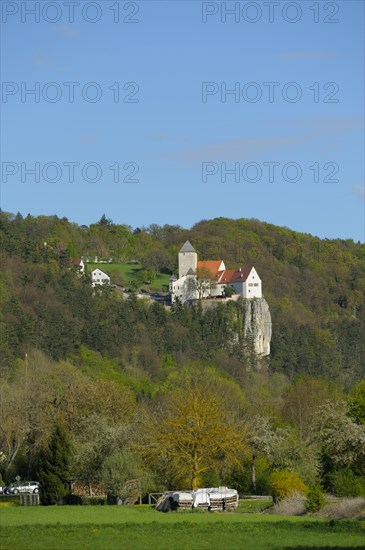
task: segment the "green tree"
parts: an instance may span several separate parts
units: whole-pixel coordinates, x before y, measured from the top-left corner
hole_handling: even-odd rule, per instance
[[[214,278],[214,275],[209,268],[205,267],[198,267],[196,271],[196,288],[200,300],[210,294],[211,289],[215,287],[216,282]]]
[[[351,468],[355,473],[364,475],[365,471],[365,426],[361,424],[356,424],[348,415],[348,404],[340,401],[336,403],[328,401],[319,407],[313,414],[312,429],[312,440],[316,442],[320,447],[321,451],[323,468],[325,474],[339,468]]]
[[[358,423],[365,424],[365,379],[357,384],[352,390],[349,396],[349,415]]]
[[[235,292],[233,288],[228,286],[226,288],[225,286],[224,292],[226,297],[230,297],[235,294]]]
[[[282,439],[274,430],[269,419],[267,417],[255,416],[249,422],[248,443],[249,441],[250,450],[252,454],[251,467],[251,474],[252,490],[255,494],[257,489],[256,482],[256,463],[259,456],[263,454],[271,457],[273,445],[278,438],[281,443]]]
[[[284,398],[282,414],[284,420],[293,424],[297,429],[301,438],[307,436],[310,429],[310,423],[313,412],[320,405],[329,400],[334,401],[338,399],[338,391],[335,385],[327,379],[311,376],[298,376],[294,378],[292,385],[288,389]]]
[[[47,447],[40,453],[39,479],[41,486],[41,502],[45,505],[59,504],[68,491],[68,483],[70,480],[70,465],[72,456],[72,452],[70,440],[67,430],[62,423],[57,423],[52,434]]]
[[[125,502],[130,497],[139,497],[142,492],[148,487],[150,481],[149,474],[141,466],[138,458],[127,450],[112,453],[105,461],[101,470],[101,482],[107,493],[118,497]]]
[[[157,409],[143,418],[141,423],[142,435],[138,451],[144,458],[147,463],[160,467],[172,484],[184,486],[190,485],[193,490],[199,487],[205,474],[217,471],[221,473],[231,466],[241,467],[242,457],[246,450],[245,441],[245,427],[239,425],[235,411],[231,409],[233,393],[229,402],[229,396],[224,395],[224,386],[221,386],[221,393],[214,387],[211,380],[204,380],[204,376],[185,371],[176,388],[161,401]]]
[[[318,485],[313,485],[309,487],[307,494],[307,499],[305,504],[306,508],[309,512],[316,512],[320,510],[324,506],[326,502],[326,498],[323,492],[321,487]]]

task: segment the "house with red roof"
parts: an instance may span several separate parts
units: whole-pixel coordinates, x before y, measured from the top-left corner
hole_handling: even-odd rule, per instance
[[[83,258],[75,258],[70,261],[71,265],[74,266],[79,269],[80,273],[84,274],[85,272],[85,264]]]
[[[177,299],[184,302],[201,299],[225,297],[225,290],[228,286],[233,290],[235,295],[248,299],[258,298],[262,298],[262,285],[261,280],[257,272],[253,266],[249,266],[236,269],[226,269],[223,260],[198,261],[197,253],[189,241],[186,242],[179,252],[179,277],[170,279],[170,291],[173,302]]]

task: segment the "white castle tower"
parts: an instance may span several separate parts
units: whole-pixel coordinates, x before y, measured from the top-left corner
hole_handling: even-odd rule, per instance
[[[179,279],[184,276],[194,274],[196,273],[197,265],[197,254],[195,250],[189,241],[187,240],[179,252],[178,258],[179,268]]]

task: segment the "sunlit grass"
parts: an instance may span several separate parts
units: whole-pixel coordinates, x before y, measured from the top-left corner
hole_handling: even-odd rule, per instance
[[[88,273],[97,268],[101,269],[111,277],[111,283],[115,283],[115,276],[119,275],[123,281],[123,284],[127,287],[133,283],[142,267],[140,264],[124,263],[87,263],[87,270]],[[140,286],[151,292],[158,291],[165,291],[167,288],[169,283],[170,275],[158,273],[154,281],[149,284],[143,284]]]
[[[177,512],[162,514],[147,506],[130,507],[102,506],[64,507],[18,507],[2,509],[0,515],[1,534],[0,547],[32,550],[41,549],[54,550],[101,550],[114,549],[139,550],[150,548],[182,550],[219,549],[243,549],[326,548],[364,548],[365,523],[357,521],[325,521],[317,518],[297,517],[284,518],[280,516],[260,514],[234,513],[211,513]]]

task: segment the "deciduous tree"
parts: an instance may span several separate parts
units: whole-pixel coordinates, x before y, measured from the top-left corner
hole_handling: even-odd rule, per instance
[[[342,401],[335,403],[328,401],[319,407],[314,413],[312,423],[312,437],[320,446],[324,465],[330,469],[337,467],[349,467],[354,469],[359,473],[365,473],[365,426],[357,424],[348,416],[348,404]]]
[[[164,396],[157,409],[150,414],[146,413],[141,423],[142,433],[139,450],[146,462],[152,463],[163,471],[171,482],[175,484],[188,484],[195,490],[201,482],[202,475],[208,472],[219,471],[230,465],[240,466],[243,453],[245,452],[245,429],[239,425],[234,411],[230,410],[230,403],[225,399],[210,386],[209,381],[198,380],[190,373],[185,373],[178,387],[168,395]]]

